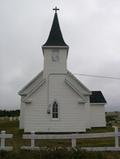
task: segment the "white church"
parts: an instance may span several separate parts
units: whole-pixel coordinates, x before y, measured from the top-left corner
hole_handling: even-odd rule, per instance
[[[20,120],[20,129],[24,129],[25,132],[30,132],[32,131],[44,133],[68,133],[85,132],[87,128],[98,127],[106,127],[105,114],[105,107],[106,101],[101,91],[91,91],[72,74],[67,68],[67,59],[68,55],[69,47],[65,42],[63,38],[59,24],[57,12],[58,8],[55,8],[55,13],[50,33],[46,42],[42,47],[43,54],[44,58],[44,64],[43,71],[41,72],[26,85],[23,89],[18,92],[21,97]]]

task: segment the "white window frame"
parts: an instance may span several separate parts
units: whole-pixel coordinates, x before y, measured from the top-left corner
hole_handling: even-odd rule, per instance
[[[55,99],[53,103],[52,102],[51,112],[51,116],[52,120],[59,120],[59,105],[57,101]],[[53,108],[55,102],[57,105],[57,112],[53,112]],[[53,117],[53,113],[57,113],[58,117],[56,118]]]

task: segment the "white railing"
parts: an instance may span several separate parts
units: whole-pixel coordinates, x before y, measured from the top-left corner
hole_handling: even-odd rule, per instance
[[[5,144],[5,140],[8,139],[10,139],[14,136],[11,134],[6,134],[6,131],[1,131],[0,138],[1,139],[0,150],[4,150],[9,151],[13,150],[13,147],[11,146],[6,146]]]
[[[23,135],[23,139],[30,139],[31,141],[31,145],[29,146],[23,146],[20,148],[25,149],[29,149],[34,150],[34,149],[38,150],[41,148],[37,146],[35,146],[35,140],[42,139],[71,139],[71,147],[74,148],[77,146],[76,143],[77,139],[81,139],[94,138],[103,138],[114,137],[115,139],[115,146],[113,147],[84,147],[81,149],[85,149],[89,151],[120,151],[119,142],[119,140],[120,132],[118,132],[118,128],[114,126],[115,130],[114,132],[99,133],[95,133],[81,134],[45,134],[47,135],[41,134],[35,134],[35,132],[31,132],[31,134],[25,134]]]
[[[38,149],[42,148],[35,145],[35,140],[41,139],[39,140],[48,139],[46,140],[53,139],[70,139],[71,141],[71,146],[72,148],[76,148],[77,144],[76,143],[77,139],[85,139],[92,138],[90,139],[99,138],[113,138],[114,136],[115,142],[115,146],[113,147],[83,147],[80,149],[85,149],[89,151],[120,151],[119,142],[120,132],[118,132],[118,128],[114,126],[115,130],[114,132],[98,133],[79,134],[45,134],[47,135],[43,134],[35,134],[35,132],[31,132],[31,134],[25,134],[23,135],[23,139],[30,139],[31,141],[31,142],[30,146],[22,146],[21,149],[27,149],[36,150],[40,150]],[[0,137],[1,141],[0,146],[0,150],[4,150],[8,151],[13,150],[13,147],[11,146],[6,146],[6,139],[10,139],[14,136],[11,134],[6,134],[6,132],[5,131],[1,131]]]

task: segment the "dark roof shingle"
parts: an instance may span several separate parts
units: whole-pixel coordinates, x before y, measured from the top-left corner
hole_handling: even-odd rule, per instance
[[[55,13],[54,17],[53,22],[49,36],[46,42],[43,46],[43,47],[46,46],[67,46],[68,48],[68,46],[64,41],[61,31],[59,24],[57,13]]]
[[[90,96],[90,103],[107,103],[101,91],[92,91],[92,94]]]

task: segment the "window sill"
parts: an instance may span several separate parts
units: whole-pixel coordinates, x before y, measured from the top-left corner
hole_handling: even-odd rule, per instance
[[[60,119],[58,118],[51,118],[52,121],[58,121]]]

